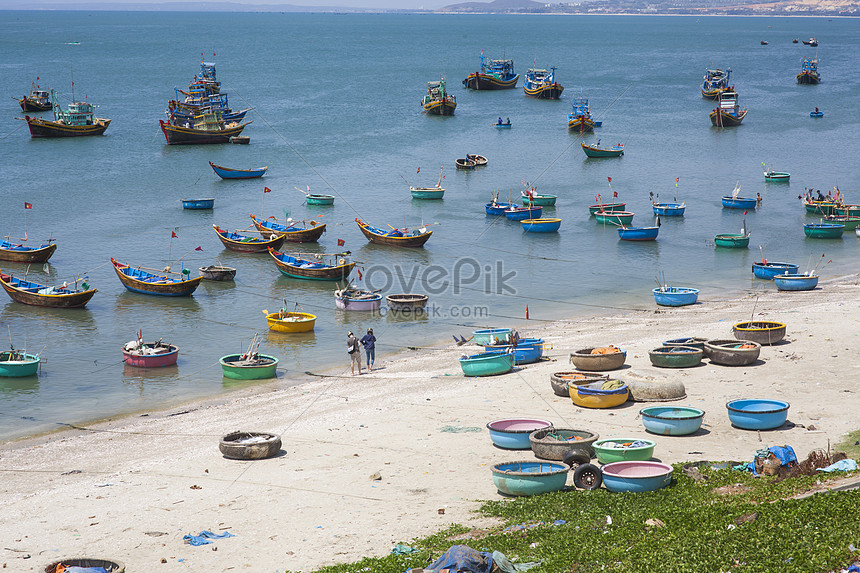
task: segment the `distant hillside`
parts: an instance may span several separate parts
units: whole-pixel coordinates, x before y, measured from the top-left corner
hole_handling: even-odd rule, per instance
[[[451,13],[564,14],[661,14],[700,15],[799,15],[822,16],[860,16],[860,0],[574,0],[537,2],[530,0],[494,0],[490,2],[466,2],[448,5],[436,11]]]
[[[489,12],[494,13],[517,12],[528,12],[540,10],[545,8],[546,3],[529,0],[494,0],[490,2],[467,2],[449,5],[439,9],[440,12]]]

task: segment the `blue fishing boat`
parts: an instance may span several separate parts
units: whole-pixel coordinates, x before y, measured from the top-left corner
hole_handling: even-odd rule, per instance
[[[505,216],[508,220],[515,221],[522,221],[528,219],[539,219],[542,214],[542,207],[538,206],[525,207],[514,206],[504,212]]]
[[[357,264],[349,260],[349,252],[330,254],[309,254],[307,259],[299,258],[270,248],[269,252],[280,272],[286,276],[301,279],[342,281],[346,279]]]
[[[696,304],[699,290],[694,288],[662,286],[652,290],[653,295],[656,303],[661,306],[682,306]]]
[[[465,88],[477,90],[492,90],[511,89],[515,87],[519,76],[514,71],[513,60],[504,59],[502,60],[491,60],[487,61],[482,53],[480,58],[481,66],[480,72],[475,72],[466,77],[462,82]]]
[[[486,204],[485,207],[486,214],[496,216],[504,215],[507,210],[514,208],[518,206],[516,203],[504,202],[497,202],[495,199],[491,202]]]
[[[652,203],[652,208],[654,215],[665,216],[672,216],[679,217],[684,216],[685,208],[685,202],[679,203]]]
[[[214,198],[207,198],[203,199],[181,199],[183,209],[194,210],[200,210],[213,209],[214,205]]]
[[[543,354],[544,349],[547,345],[544,339],[536,338],[525,338],[517,340],[516,345],[510,344],[484,345],[486,351],[506,351],[514,353],[514,365],[527,364],[533,363],[539,361]]]
[[[730,89],[730,85],[732,72],[730,68],[726,70],[718,69],[708,69],[705,74],[703,83],[701,87],[702,98],[714,100],[718,98],[719,94]]]
[[[815,289],[818,283],[819,277],[813,274],[782,274],[773,276],[774,283],[779,291],[807,291]]]
[[[568,117],[568,129],[578,131],[581,133],[594,131],[595,123],[590,114],[588,100],[581,92],[580,96],[573,96],[572,103],[572,110]]]
[[[800,84],[814,85],[820,83],[820,75],[817,69],[818,62],[817,58],[804,58],[801,72],[796,75],[797,83]]]
[[[540,218],[536,219],[526,219],[521,221],[523,231],[534,233],[547,233],[556,232],[560,229],[561,222],[561,218]]]
[[[252,213],[250,216],[254,225],[263,237],[267,238],[273,235],[283,235],[286,242],[316,242],[326,230],[326,224],[311,220],[309,224],[296,222],[288,219],[286,225],[279,224],[275,218],[271,217],[267,219],[257,219]]]
[[[624,145],[620,143],[616,145],[607,147],[600,147],[600,141],[599,138],[595,144],[587,144],[581,141],[580,145],[587,157],[592,158],[601,158],[618,157],[624,155]]]
[[[816,107],[813,111],[809,112],[809,116],[813,118],[822,118],[825,114],[817,108]]]
[[[752,271],[755,277],[760,279],[771,280],[777,275],[792,274],[796,274],[799,268],[796,264],[781,262],[754,262],[752,266]]]
[[[189,278],[190,272],[187,268],[178,273],[169,271],[160,271],[148,272],[139,267],[133,268],[128,265],[119,262],[112,258],[111,262],[118,277],[124,286],[131,291],[146,294],[165,296],[188,296],[192,294],[201,281],[203,277]]]
[[[617,228],[619,239],[631,241],[647,241],[654,240],[657,238],[659,231],[659,226],[655,226],[651,227],[619,227]]]
[[[723,208],[734,209],[755,209],[757,205],[757,199],[753,198],[745,198],[738,196],[740,189],[740,185],[737,185],[733,191],[732,195],[722,197],[722,204]]]
[[[550,70],[533,68],[527,70],[525,76],[523,88],[526,95],[540,99],[559,99],[564,89],[562,85],[556,82],[554,77],[557,67],[551,67]]]
[[[512,126],[510,122],[506,122],[508,123],[498,123],[494,124],[494,127],[498,129],[510,129]]]
[[[265,174],[268,168],[267,166],[258,168],[246,169],[236,169],[224,167],[213,163],[209,160],[209,164],[217,175],[223,179],[241,179],[260,178]]]

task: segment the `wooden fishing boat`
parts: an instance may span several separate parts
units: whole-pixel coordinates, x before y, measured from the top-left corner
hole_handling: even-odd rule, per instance
[[[133,268],[128,265],[119,262],[112,258],[111,262],[117,275],[122,283],[128,290],[139,293],[163,296],[190,296],[201,282],[203,277],[187,278],[187,271],[183,270],[183,273],[172,273],[164,271],[155,271],[151,273],[139,268]],[[180,278],[174,278],[171,274],[178,274]]]
[[[443,167],[440,168],[439,178],[436,185],[431,188],[417,187],[409,186],[410,191],[413,199],[428,200],[438,200],[443,198],[445,191],[445,189],[441,187],[442,176]],[[481,156],[471,156],[474,157],[483,157]],[[483,159],[486,163],[486,158]]]
[[[526,96],[533,97],[539,99],[559,99],[565,87],[555,81],[555,77],[556,67],[551,67],[550,70],[533,68],[528,69],[525,75],[523,88]]]
[[[722,204],[723,208],[734,209],[754,210],[757,205],[757,198],[745,198],[737,196],[724,196],[722,199]]]
[[[508,220],[515,221],[522,221],[528,219],[539,219],[542,215],[542,207],[538,206],[515,206],[505,211],[505,216]]]
[[[829,223],[840,224],[844,225],[846,231],[851,231],[856,229],[860,223],[860,216],[852,215],[834,215],[826,215],[823,219]]]
[[[122,347],[123,361],[126,365],[141,368],[150,368],[171,366],[177,363],[178,354],[179,348],[174,345],[164,343],[160,340],[153,343],[144,343],[139,339],[127,343]]]
[[[486,166],[488,163],[488,159],[484,156],[477,154],[466,154],[465,158],[474,162],[476,167]]]
[[[476,167],[476,162],[471,160],[467,158],[457,158],[455,161],[456,168],[462,170],[472,170]]]
[[[227,249],[238,252],[251,253],[265,252],[269,249],[277,249],[285,241],[284,236],[273,233],[270,239],[253,237],[234,232],[227,231],[213,224],[213,228],[216,233],[223,244]]]
[[[841,238],[846,225],[833,223],[808,223],[803,226],[806,237],[818,239],[834,239]]]
[[[572,111],[568,115],[568,126],[569,130],[578,131],[581,133],[592,132],[595,126],[595,122],[592,118],[589,109],[588,99],[582,93],[578,96],[573,96],[572,101]]]
[[[221,265],[211,265],[199,268],[199,272],[204,280],[217,281],[222,281],[233,280],[237,272],[235,268]]]
[[[236,169],[224,167],[213,163],[209,160],[209,164],[217,175],[222,179],[243,179],[260,178],[266,173],[268,166],[258,168],[246,169]]]
[[[809,116],[813,118],[820,118],[824,117],[824,112],[819,110],[817,108],[814,110],[809,112]]]
[[[620,239],[630,241],[647,241],[654,240],[657,238],[659,231],[659,226],[655,226],[651,227],[618,227],[617,231]]]
[[[755,277],[758,278],[768,280],[773,280],[774,276],[784,274],[796,274],[798,270],[798,265],[790,263],[780,262],[754,262],[752,266],[752,271]]]
[[[536,219],[526,219],[521,221],[523,231],[534,233],[547,233],[556,232],[560,229],[561,222],[561,218],[540,218]]]
[[[90,289],[87,283],[83,282],[81,288],[77,288],[77,280],[73,286],[65,285],[52,287],[20,279],[8,274],[0,273],[0,283],[12,300],[29,305],[56,308],[80,308],[86,305],[97,291],[96,289]]]
[[[796,75],[797,84],[813,85],[820,83],[820,75],[817,69],[818,62],[817,58],[804,58],[801,72]]]
[[[446,86],[446,82],[443,76],[439,81],[432,81],[427,83],[427,93],[421,102],[424,112],[432,115],[449,116],[453,116],[457,105],[455,96],[447,94]]]
[[[733,327],[733,332],[736,339],[752,341],[762,345],[773,345],[783,340],[786,334],[786,324],[778,322],[768,321],[749,321],[735,324]]]
[[[458,360],[465,376],[474,376],[476,377],[497,375],[506,373],[512,371],[514,357],[512,353],[507,351],[491,351],[463,357]]]
[[[541,194],[534,192],[522,191],[521,194],[523,205],[542,206],[542,207],[549,206],[553,206],[556,204],[557,196],[549,194]]]
[[[738,94],[733,91],[723,91],[718,96],[718,104],[717,108],[710,112],[709,116],[714,127],[727,127],[740,126],[747,113],[748,109],[740,109],[738,101]]]
[[[57,101],[55,92],[51,89],[51,99],[54,115],[53,121],[41,118],[36,118],[25,115],[24,119],[27,123],[32,138],[49,138],[103,135],[112,120],[109,119],[95,117],[94,112],[95,106],[87,102],[78,102],[72,101],[67,109],[63,110]]]
[[[673,307],[691,305],[696,303],[698,298],[699,290],[694,288],[684,287],[661,286],[652,290],[653,295],[656,303],[661,306],[671,306]]]
[[[203,199],[181,199],[183,209],[192,210],[206,210],[214,208],[214,198],[205,198]]]
[[[604,211],[624,211],[626,207],[626,203],[600,203],[589,206],[589,211],[590,215],[594,216],[597,212]]]
[[[269,252],[280,272],[286,276],[294,278],[316,280],[345,280],[354,268],[356,263],[348,260],[349,252],[328,255],[320,254],[304,254],[305,258],[299,258],[270,248]],[[321,262],[322,257],[334,258],[336,264],[325,264]]]
[[[350,284],[340,289],[335,290],[334,295],[336,307],[343,310],[364,311],[378,311],[381,305],[382,295],[368,290],[357,288]]]
[[[779,291],[807,291],[815,289],[818,283],[819,277],[814,274],[780,274],[773,277],[774,283]]]
[[[409,310],[416,311],[423,311],[429,299],[429,295],[413,293],[405,293],[403,294],[393,294],[385,296],[386,302],[390,310],[401,311],[405,311]]]
[[[607,381],[597,382],[588,384],[574,385],[569,385],[569,391],[570,397],[573,403],[581,407],[603,409],[617,406],[626,402],[629,396],[629,390],[627,385],[623,383],[618,386],[612,383],[620,381],[612,380]],[[603,385],[614,386],[609,389],[603,389]]]
[[[485,205],[485,210],[486,214],[496,216],[504,215],[506,211],[512,208],[517,207],[517,203],[502,202],[498,202],[494,199],[493,201]]]
[[[764,40],[761,40],[760,43],[762,45],[768,45],[768,42]]]
[[[253,122],[240,123],[232,122],[228,123],[223,120],[218,113],[208,112],[194,118],[194,123],[188,122],[182,125],[175,125],[159,119],[159,124],[168,145],[191,144],[215,144],[228,143],[232,137],[239,136],[247,125]]]
[[[504,59],[502,60],[491,60],[487,61],[482,53],[480,58],[481,66],[480,72],[475,72],[467,76],[462,82],[465,88],[477,90],[491,90],[512,89],[516,86],[519,76],[514,71],[513,60]]]
[[[815,37],[811,37],[808,41],[806,40],[802,41],[803,44],[806,45],[813,47],[817,47],[818,46],[818,42]]]
[[[17,351],[13,349],[0,352],[0,377],[21,377],[34,375],[38,370],[41,360],[39,354],[33,354]]]
[[[750,236],[749,232],[744,234],[719,234],[714,237],[716,247],[729,248],[748,248]]]
[[[685,202],[679,203],[652,203],[652,210],[654,215],[663,216],[683,216],[685,212]]]
[[[720,93],[731,90],[730,84],[732,72],[730,68],[726,70],[718,69],[708,69],[705,74],[703,83],[701,87],[702,98],[714,100],[717,99]]]
[[[281,311],[270,313],[266,310],[262,311],[267,319],[268,328],[273,331],[284,333],[294,333],[307,332],[313,330],[315,325],[316,315],[308,313],[295,311],[291,313],[283,309]]]
[[[632,222],[634,216],[634,212],[620,211],[598,211],[595,215],[596,222],[600,224],[610,224],[618,226],[629,226]]]
[[[810,214],[820,215],[843,214],[837,212],[839,205],[835,202],[831,200],[806,200],[804,204],[806,212]]]
[[[599,140],[594,144],[588,144],[581,142],[580,144],[585,154],[590,158],[599,158],[618,157],[624,154],[624,145],[620,143],[614,146],[606,147],[603,148],[599,147]]]
[[[250,355],[244,354],[233,354],[221,357],[220,361],[223,376],[232,379],[247,380],[266,379],[276,377],[276,371],[279,360],[275,357],[256,353]]]
[[[42,112],[51,110],[53,106],[51,100],[51,95],[49,91],[43,90],[33,82],[31,89],[30,94],[26,95],[19,99],[16,98],[23,112]]]
[[[772,169],[764,172],[765,181],[770,182],[789,182],[790,178],[790,173],[786,172],[777,172]]]
[[[47,261],[53,254],[56,249],[57,244],[52,241],[45,243],[38,247],[29,247],[22,244],[14,244],[7,240],[0,240],[0,260],[24,263],[42,263]]]
[[[259,220],[252,213],[250,216],[254,225],[260,233],[263,238],[268,238],[274,235],[282,236],[284,241],[300,243],[305,242],[316,242],[326,230],[326,224],[317,222],[313,220],[309,221],[309,226],[302,226],[295,222],[288,219],[287,221],[288,225],[282,225],[276,222],[273,217],[263,220]]]
[[[432,231],[423,226],[416,229],[397,229],[393,228],[388,231],[374,227],[364,222],[359,219],[355,219],[358,226],[367,239],[372,243],[390,246],[407,247],[422,247],[432,235]]]

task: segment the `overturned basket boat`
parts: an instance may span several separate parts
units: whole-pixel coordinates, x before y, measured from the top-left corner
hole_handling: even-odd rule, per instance
[[[739,322],[733,326],[733,332],[736,339],[746,341],[752,341],[762,345],[773,345],[783,340],[786,334],[786,327],[785,323],[766,321]]]
[[[425,307],[429,299],[428,295],[412,293],[408,293],[404,294],[398,294],[386,295],[385,299],[390,310],[420,310]]]

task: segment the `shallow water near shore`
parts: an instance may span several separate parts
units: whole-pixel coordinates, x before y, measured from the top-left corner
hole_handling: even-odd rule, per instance
[[[30,241],[53,237],[59,246],[47,269],[2,262],[0,269],[53,285],[84,275],[99,292],[83,310],[59,311],[0,301],[0,329],[9,325],[15,346],[44,354],[40,377],[0,380],[0,440],[46,431],[70,423],[163,406],[231,390],[217,363],[220,356],[241,350],[257,331],[266,335],[261,351],[279,356],[288,375],[345,365],[345,332],[374,328],[381,359],[408,346],[426,346],[484,326],[504,326],[524,319],[527,304],[532,322],[630,308],[655,308],[650,292],[658,270],[673,284],[701,288],[701,300],[724,298],[727,291],[775,288],[749,273],[762,245],[768,259],[793,261],[804,268],[832,259],[822,275],[854,272],[858,240],[853,233],[832,241],[804,239],[802,223],[811,221],[796,198],[806,185],[826,190],[838,185],[849,203],[860,203],[860,175],[855,167],[858,136],[855,20],[748,18],[453,16],[61,12],[1,12],[4,92],[20,97],[37,76],[68,104],[72,71],[76,96],[100,105],[97,115],[113,119],[105,136],[72,140],[30,140],[16,104],[9,99],[0,155],[5,174],[0,235],[24,236],[24,201],[34,204],[26,214]],[[335,311],[332,285],[281,277],[268,255],[245,255],[224,250],[210,226],[249,229],[248,213],[323,220],[329,226],[319,245],[286,245],[288,251],[333,252],[350,249],[369,287],[387,292],[429,292],[433,312],[422,318]],[[166,146],[157,124],[175,87],[183,88],[199,69],[200,51],[217,63],[218,75],[234,109],[249,107],[251,146]],[[203,282],[192,298],[172,299],[127,293],[109,266],[109,256],[134,265],[196,269],[217,261],[239,269],[235,283]],[[539,101],[524,97],[521,89],[496,92],[464,91],[459,82],[478,66],[481,49],[489,58],[512,57],[521,75],[529,65],[557,66],[565,101]],[[615,192],[636,214],[635,225],[651,224],[649,192],[688,203],[684,219],[663,218],[657,243],[620,243],[615,229],[598,226],[585,210],[599,192],[607,200]],[[492,191],[516,198],[524,180],[560,198],[545,214],[563,218],[561,232],[547,236],[523,234],[519,224],[483,214]],[[701,75],[710,67],[732,67],[742,106],[751,110],[741,128],[720,130],[710,127],[711,102],[700,98]],[[180,347],[179,365],[153,372],[123,366],[119,348],[140,329],[147,341],[161,338]],[[353,221],[357,216],[379,227],[440,223],[423,250],[397,250],[368,244]],[[719,201],[738,182],[744,196],[762,195],[761,207],[745,216],[752,235],[749,250],[714,249],[713,234],[739,232],[744,214],[722,209]],[[278,310],[285,300],[319,316],[314,332],[292,337],[267,331],[262,309]],[[459,103],[451,118],[425,117],[419,109],[426,83],[444,74]],[[589,96],[593,115],[604,123],[595,136],[567,133],[570,96],[581,91]],[[626,142],[626,154],[620,159],[586,160],[578,143],[600,137],[603,143]],[[236,168],[270,166],[262,180],[221,182],[208,167],[209,161]],[[406,184],[432,186],[444,164],[444,201],[412,201]],[[823,82],[815,87],[795,84],[802,59],[818,54]],[[207,29],[231,29],[214,45],[200,45],[199,36],[186,34],[188,17]],[[454,171],[454,159],[467,153],[487,155],[490,165],[474,172]],[[334,207],[308,207],[298,190],[336,194]],[[765,184],[760,163],[792,173],[790,184]],[[214,211],[183,211],[180,198],[215,197]],[[815,35],[822,44],[817,50],[790,41]],[[497,116],[512,118],[512,130],[493,129]],[[815,106],[826,112],[821,120],[807,116]]]

